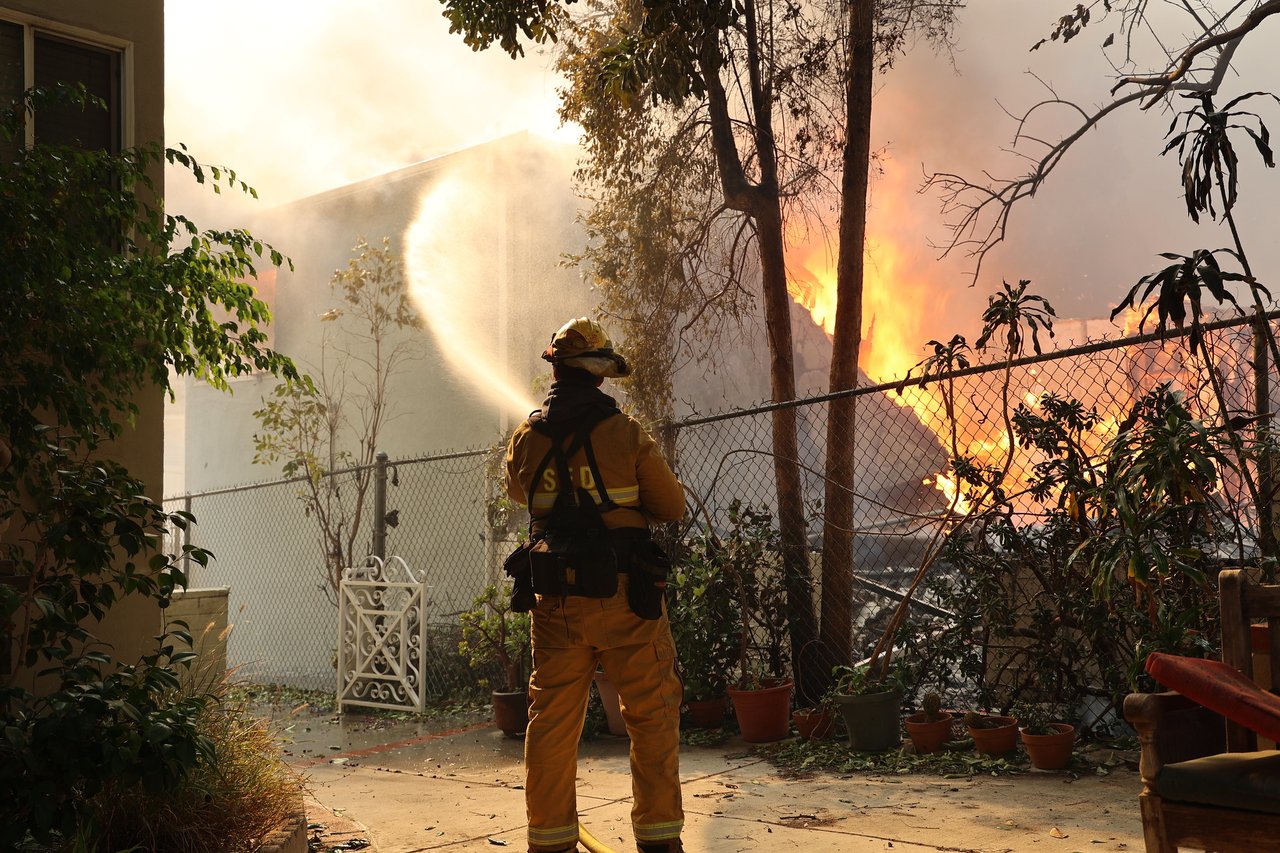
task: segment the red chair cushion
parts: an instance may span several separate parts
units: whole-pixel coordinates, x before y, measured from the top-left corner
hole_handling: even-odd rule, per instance
[[[1263,690],[1236,669],[1218,660],[1191,658],[1154,652],[1147,657],[1145,668],[1150,675],[1167,688],[1172,689],[1250,730],[1276,741],[1280,741],[1280,697]]]

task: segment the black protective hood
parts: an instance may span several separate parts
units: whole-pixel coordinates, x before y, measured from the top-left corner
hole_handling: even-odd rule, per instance
[[[594,420],[600,420],[619,411],[615,400],[601,391],[594,382],[586,383],[564,378],[554,381],[541,407],[531,415],[530,420],[541,420],[551,425],[568,425],[588,417]]]

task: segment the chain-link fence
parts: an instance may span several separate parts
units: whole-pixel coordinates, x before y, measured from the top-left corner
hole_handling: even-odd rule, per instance
[[[1166,382],[1185,395],[1190,409],[1206,421],[1221,421],[1213,385],[1218,385],[1232,418],[1252,420],[1255,412],[1254,334],[1248,320],[1207,325],[1205,346],[1215,367],[1210,372],[1201,358],[1191,358],[1184,334],[1142,336],[1103,342],[1001,364],[992,364],[775,406],[685,421],[675,425],[679,476],[705,509],[703,519],[715,527],[727,527],[728,508],[736,501],[778,514],[772,418],[785,409],[795,409],[797,454],[809,545],[815,552],[821,549],[829,402],[843,396],[854,399],[852,422],[839,425],[837,439],[854,441],[854,541],[856,650],[874,642],[875,617],[907,584],[938,536],[975,496],[957,482],[949,460],[965,456],[984,466],[1010,466],[1005,485],[1021,525],[1036,525],[1046,508],[1033,494],[1018,491],[1035,464],[1045,459],[1032,448],[1011,446],[1008,418],[1020,404],[1036,412],[1044,395],[1076,400],[1099,413],[1100,425],[1091,438],[1099,446],[1115,434],[1141,397]],[[1250,527],[1256,523],[1240,478],[1227,471],[1222,494]]]
[[[310,493],[306,480],[294,479],[192,494],[166,501],[166,510],[188,510],[199,520],[185,535],[188,543],[211,551],[215,558],[208,566],[190,565],[190,585],[194,588],[223,587],[229,588],[229,621],[235,626],[228,638],[228,660],[246,680],[315,689],[332,689],[335,683],[337,616],[335,591],[318,522],[304,500]],[[422,572],[429,589],[426,660],[435,664],[425,672],[428,694],[438,696],[474,679],[457,656],[457,616],[494,577],[495,547],[489,537],[488,504],[493,484],[485,472],[493,451],[477,450],[390,462],[387,466],[389,485],[384,525],[386,554],[401,556],[415,571]],[[373,490],[364,496],[364,521],[355,552],[373,553]],[[355,489],[337,489],[337,499],[354,503]],[[348,477],[357,471],[347,470],[331,476]],[[356,507],[347,506],[348,518]]]
[[[669,426],[675,466],[692,499],[690,524],[724,530],[735,501],[778,515],[776,421],[794,414],[800,507],[812,564],[817,567],[827,502],[825,464],[829,438],[853,442],[853,594],[854,652],[868,651],[920,566],[976,495],[957,482],[949,460],[961,456],[980,466],[1007,467],[1006,487],[1020,524],[1034,526],[1046,511],[1042,498],[1017,489],[1044,455],[1010,440],[1009,417],[1020,403],[1034,413],[1045,395],[1070,398],[1097,412],[1099,426],[1088,439],[1102,444],[1120,429],[1142,396],[1166,382],[1185,394],[1189,407],[1208,421],[1254,418],[1257,390],[1275,370],[1257,354],[1250,320],[1206,324],[1204,357],[1192,358],[1184,338],[1148,335],[1098,343],[1008,363],[991,364],[791,403],[686,420]],[[277,482],[186,496],[165,502],[168,510],[187,508],[199,519],[190,541],[214,552],[216,561],[193,572],[193,587],[226,586],[231,588],[229,660],[247,678],[318,688],[332,687],[336,612],[322,578],[319,537],[298,496],[299,483]],[[468,675],[457,671],[455,617],[498,574],[515,526],[498,497],[494,449],[389,462],[387,553],[401,556],[432,585],[430,615],[440,671],[428,674],[428,691],[436,694]],[[1220,493],[1248,530],[1257,526],[1242,477],[1227,474]],[[946,621],[946,606],[927,592],[917,596],[922,615]],[[847,424],[830,422],[830,402],[845,396],[854,402]],[[1018,595],[1030,602],[1045,591],[1030,584],[1014,584]]]

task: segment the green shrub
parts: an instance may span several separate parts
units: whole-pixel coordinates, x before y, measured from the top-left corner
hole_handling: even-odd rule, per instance
[[[136,787],[159,796],[179,785],[200,762],[213,760],[213,742],[198,729],[197,721],[208,704],[207,696],[177,696],[179,684],[171,663],[180,655],[167,646],[135,665],[121,666],[104,674],[110,658],[96,651],[69,661],[56,670],[62,680],[59,688],[44,696],[11,702],[4,720],[4,737],[0,744],[0,802],[5,803],[5,819],[0,826],[0,846],[9,850],[28,840],[55,841],[94,831],[94,810],[88,803],[114,786]]]
[[[1214,507],[1213,491],[1227,462],[1220,449],[1224,436],[1190,418],[1182,400],[1163,386],[1140,400],[1129,423],[1095,455],[1085,450],[1097,436],[1098,416],[1077,402],[1044,395],[1037,413],[1020,406],[1012,421],[1020,444],[1037,448],[1044,457],[1031,472],[1028,487],[1049,508],[1036,525],[996,507],[946,543],[940,565],[927,583],[935,604],[956,615],[954,620],[918,619],[897,634],[905,655],[920,662],[918,676],[943,686],[956,680],[977,684],[977,706],[1008,708],[1014,701],[1058,701],[1076,707],[1093,702],[1093,717],[1119,710],[1125,693],[1154,686],[1141,670],[1146,655],[1154,650],[1197,657],[1216,655],[1219,628],[1214,582],[1224,554],[1233,551],[1239,534]]]
[[[732,575],[725,564],[725,549],[710,535],[698,535],[685,542],[679,559],[675,561],[668,582],[672,595],[668,613],[686,696],[691,699],[709,699],[724,696],[738,662],[742,616]]]
[[[509,592],[490,584],[474,601],[471,609],[462,613],[459,618],[462,633],[458,648],[459,653],[468,659],[473,667],[482,670],[497,668],[501,675],[500,683],[507,692],[515,692],[527,688],[532,662],[530,617],[528,613],[517,613],[510,609]]]

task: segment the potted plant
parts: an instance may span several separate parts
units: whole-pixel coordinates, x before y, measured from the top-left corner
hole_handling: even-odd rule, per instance
[[[834,729],[836,717],[830,703],[824,702],[817,706],[799,708],[792,712],[792,720],[800,737],[806,739],[822,739],[830,735]]]
[[[1034,768],[1045,770],[1055,770],[1064,768],[1070,763],[1075,740],[1075,726],[1060,720],[1066,715],[1061,707],[1045,704],[1020,704],[1013,709],[1019,723],[1020,737]]]
[[[922,700],[922,710],[908,716],[904,721],[904,726],[917,754],[926,754],[937,752],[946,741],[950,739],[952,728],[952,714],[941,710],[941,698],[936,692],[930,692],[925,694]]]
[[[732,702],[735,716],[743,739],[751,743],[761,743],[784,739],[789,733],[791,695],[793,683],[789,677],[765,675],[753,671],[728,690],[728,694]]]
[[[879,665],[868,660],[852,666],[838,666],[833,669],[830,697],[844,720],[850,746],[855,750],[875,752],[896,748],[901,742],[899,718],[905,672],[900,666],[892,665],[880,676],[876,670]]]
[[[743,739],[754,743],[780,740],[789,734],[792,680],[788,675],[786,591],[783,583],[779,539],[771,514],[763,510],[755,510],[735,500],[728,511],[732,529],[720,546],[723,550],[723,561],[739,613],[737,645],[738,678],[728,691]]]
[[[458,651],[478,670],[492,672],[496,670],[500,678],[501,689],[493,688],[492,695],[496,725],[509,737],[523,734],[528,722],[528,684],[532,661],[530,623],[529,615],[510,610],[509,593],[490,584],[474,601],[472,608],[459,615],[463,634]]]
[[[693,724],[699,727],[716,727],[722,724],[725,716],[727,691],[738,657],[741,617],[733,581],[726,563],[725,549],[712,534],[694,536],[685,542],[668,579],[669,601],[669,619],[677,652],[677,659],[684,684],[686,706]]]
[[[994,715],[972,710],[965,713],[964,720],[967,732],[974,739],[975,749],[978,753],[996,756],[1005,754],[1015,749],[1017,741],[1017,720],[1014,716]]]

